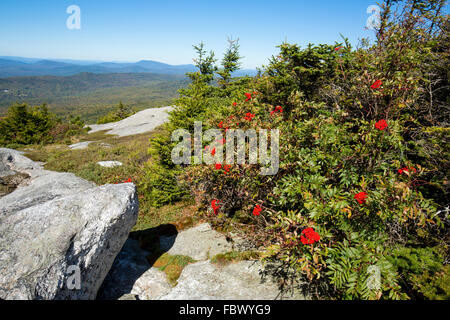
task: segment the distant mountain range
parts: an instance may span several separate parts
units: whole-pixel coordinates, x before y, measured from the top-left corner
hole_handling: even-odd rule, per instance
[[[193,72],[197,70],[194,65],[189,64],[183,65],[171,65],[159,62],[148,60],[144,60],[132,63],[92,61],[68,60],[55,59],[53,60],[44,60],[33,58],[28,58],[4,56],[0,56],[0,78],[31,76],[41,76],[45,75],[58,76],[68,76],[83,73],[108,74],[111,73],[146,73],[176,75],[182,75],[188,72]],[[234,75],[239,76],[256,74],[256,70],[240,70]]]
[[[186,87],[189,82],[188,78],[183,75],[175,75],[148,73],[110,73],[106,74],[81,73],[70,76],[32,76],[12,77],[0,79],[0,117],[6,114],[8,108],[15,103],[26,103],[31,106],[39,105],[46,103],[52,111],[63,117],[71,115],[80,116],[85,120],[95,122],[99,117],[104,115],[117,105],[121,101],[125,104],[140,110],[151,107],[170,105],[177,96],[180,88]]]

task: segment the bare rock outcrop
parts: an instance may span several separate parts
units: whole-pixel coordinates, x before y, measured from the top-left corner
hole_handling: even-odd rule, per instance
[[[17,174],[29,176],[16,189],[0,198],[0,299],[94,299],[115,258],[120,251],[137,219],[138,209],[138,201],[135,187],[132,183],[98,186],[68,173],[60,173],[44,170],[40,165],[21,155],[18,151],[0,148],[0,178],[4,179]]]

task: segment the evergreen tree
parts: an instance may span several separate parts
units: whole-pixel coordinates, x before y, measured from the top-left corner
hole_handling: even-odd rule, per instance
[[[124,105],[121,101],[120,101],[118,106],[114,110],[110,112],[105,116],[101,118],[97,121],[97,124],[102,124],[119,121],[124,119],[134,114],[136,112],[129,106]]]
[[[220,77],[219,84],[226,86],[231,78],[232,77],[232,73],[240,69],[241,65],[242,64],[238,61],[242,58],[239,54],[239,39],[234,40],[229,38],[228,41],[229,45],[225,53],[221,63],[223,68],[217,72]]]
[[[10,107],[6,117],[0,121],[0,145],[19,144],[23,145],[43,142],[47,142],[51,139],[49,133],[56,123],[56,117],[50,112],[45,104],[41,106],[30,108],[25,104],[18,104]]]
[[[195,66],[200,70],[196,73],[187,73],[187,75],[193,82],[200,81],[208,83],[211,82],[214,77],[214,73],[218,70],[215,64],[217,60],[213,51],[209,51],[209,55],[204,48],[204,43],[202,42],[198,45],[193,45],[194,49],[197,53],[197,58],[194,59]]]

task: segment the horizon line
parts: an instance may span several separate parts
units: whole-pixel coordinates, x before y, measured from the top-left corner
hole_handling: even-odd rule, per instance
[[[54,61],[56,62],[66,60],[64,61],[69,61],[90,62],[94,64],[99,63],[127,63],[131,64],[146,61],[150,61],[168,65],[171,66],[196,66],[192,63],[172,64],[156,60],[149,59],[131,60],[111,60],[91,59],[87,59],[65,58],[53,58],[31,57],[11,55],[4,55],[0,53],[0,58],[7,58],[26,59],[30,59],[40,61]],[[243,67],[243,68],[239,70],[257,70],[258,67],[252,68],[247,67]]]

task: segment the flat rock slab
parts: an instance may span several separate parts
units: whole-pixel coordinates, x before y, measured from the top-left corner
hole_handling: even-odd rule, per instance
[[[107,130],[106,134],[117,135],[120,137],[133,135],[148,132],[153,130],[168,120],[168,111],[172,110],[172,107],[168,107],[158,108],[152,108],[141,111],[127,118],[117,122],[97,125],[88,125],[92,129],[88,132],[91,133]]]
[[[160,236],[160,248],[164,251],[171,255],[181,255],[188,256],[198,261],[206,260],[218,254],[233,251],[233,247],[232,243],[227,241],[224,235],[213,230],[207,222],[190,229],[181,232],[173,236]]]
[[[35,299],[39,300],[62,299],[94,299],[116,256],[120,251],[137,219],[138,203],[136,188],[133,184],[107,185],[98,187],[94,184],[68,173],[61,173],[43,170],[40,165],[24,157],[14,150],[8,149],[0,149],[0,163],[11,171],[29,175],[27,184],[0,198],[0,299]],[[68,287],[69,277],[79,270],[80,288]]]
[[[169,283],[165,274],[156,268],[151,266],[145,257],[149,254],[138,247],[138,241],[129,239],[115,261],[99,293],[99,299],[140,300],[250,300],[270,300],[279,299],[302,300],[306,298],[300,289],[282,290],[278,285],[279,280],[270,274],[275,274],[268,268],[264,268],[259,261],[242,261],[224,266],[212,263],[208,258],[216,254],[229,252],[234,249],[226,240],[223,235],[212,230],[209,224],[205,223],[181,232],[175,237],[160,237],[161,249],[166,250],[168,254],[189,256],[197,260],[204,260],[187,265],[183,270],[176,286],[172,287]]]
[[[282,296],[278,285],[270,277],[263,280],[261,273],[263,269],[259,261],[243,261],[235,263],[222,267],[215,265],[208,261],[204,261],[186,266],[178,280],[178,285],[171,290],[167,295],[161,297],[160,300],[264,300],[287,299],[301,300],[305,297],[299,293],[288,296]]]
[[[90,144],[94,142],[95,141],[83,141],[85,142],[81,142],[73,144],[69,146],[70,149],[77,150],[86,149],[89,145]]]
[[[123,165],[123,163],[118,161],[99,161],[101,162],[97,162],[97,164],[103,167],[110,168],[118,167]]]

